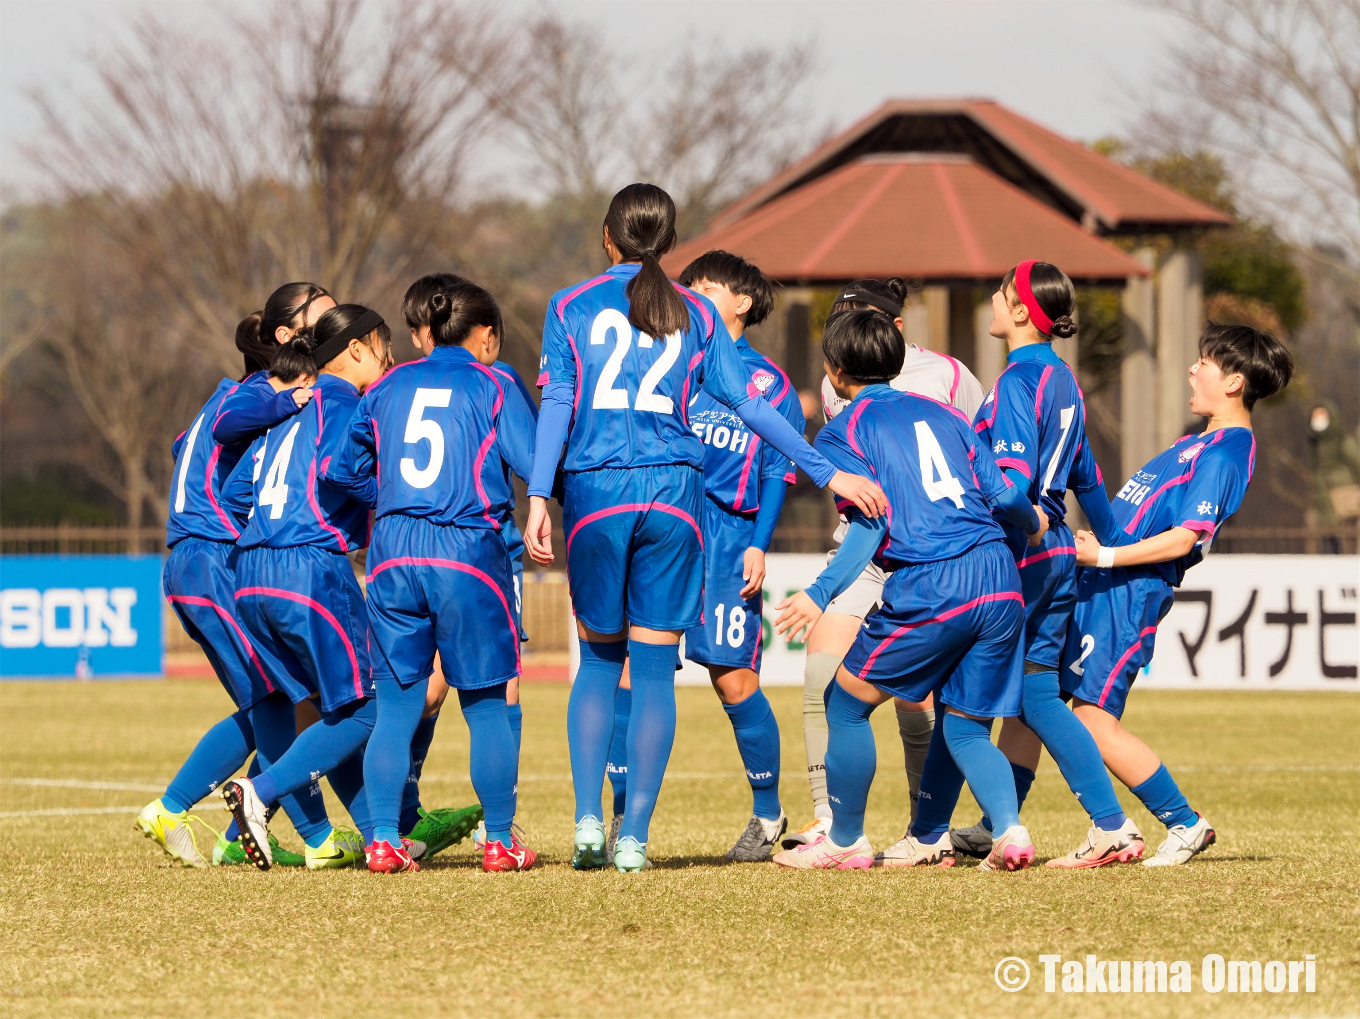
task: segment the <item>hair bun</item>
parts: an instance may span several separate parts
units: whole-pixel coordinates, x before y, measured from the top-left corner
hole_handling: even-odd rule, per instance
[[[1054,320],[1052,327],[1051,335],[1060,338],[1069,338],[1075,335],[1078,331],[1078,326],[1070,316],[1064,315]]]
[[[907,285],[903,279],[898,277],[890,277],[883,282],[898,301],[904,303],[907,295]]]
[[[446,290],[442,289],[431,296],[429,303],[431,330],[449,320],[453,311],[454,303],[450,294]]]

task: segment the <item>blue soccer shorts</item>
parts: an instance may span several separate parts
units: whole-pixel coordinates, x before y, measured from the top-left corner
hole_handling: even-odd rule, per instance
[[[353,701],[374,696],[367,640],[368,622],[364,596],[347,556],[315,546],[306,545],[286,548],[260,547],[242,550],[238,559],[235,591],[237,610],[253,641],[282,664],[281,686],[295,703],[318,695],[322,713],[329,713]]]
[[[1157,626],[1173,605],[1173,589],[1162,577],[1143,567],[1101,569],[1086,567],[1079,569],[1076,604],[1059,674],[1062,691],[1080,700],[1096,705],[1117,718],[1122,717],[1128,695],[1138,672],[1152,660]]]
[[[563,515],[570,591],[576,618],[588,628],[602,634],[620,633],[628,623],[657,630],[684,630],[701,624],[704,559],[700,520],[704,495],[702,472],[685,464],[603,470],[566,474]]]
[[[401,514],[390,514],[376,520],[367,562],[369,619],[375,675],[380,679],[395,679],[403,688],[429,679],[436,650],[448,685],[465,691],[503,684],[520,675],[520,637],[510,559],[500,533],[492,529],[448,526]]]
[[[1014,558],[1003,541],[989,541],[954,559],[897,568],[885,582],[882,607],[868,617],[843,663],[849,672],[894,696],[918,703],[933,693],[939,703],[963,713],[982,718],[1017,716],[1020,712],[1023,678],[1023,603]]]
[[[1065,523],[1049,529],[1039,546],[1030,546],[1018,529],[1006,525],[1007,541],[1016,560],[1024,601],[1025,623],[1023,646],[1025,661],[1057,670],[1065,646],[1069,625],[1076,600],[1076,563],[1074,537]]]
[[[276,679],[283,671],[282,666],[262,648],[253,643],[240,619],[235,602],[237,548],[234,543],[186,537],[175,544],[166,560],[163,573],[163,584],[166,596],[189,636],[200,645],[218,677],[238,708],[245,710],[277,689]]]
[[[685,658],[702,665],[759,670],[761,661],[763,597],[759,590],[749,598],[742,598],[744,557],[755,531],[754,517],[731,512],[707,496],[703,501],[702,529],[704,544],[703,623],[685,630]]]

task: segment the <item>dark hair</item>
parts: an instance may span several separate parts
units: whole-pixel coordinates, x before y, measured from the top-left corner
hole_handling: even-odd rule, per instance
[[[323,287],[307,282],[291,282],[283,285],[271,294],[262,310],[254,312],[238,324],[235,335],[236,348],[244,354],[246,375],[269,368],[279,348],[275,333],[279,326],[292,328],[300,316],[305,320],[305,313],[313,302],[322,296],[332,296]]]
[[[382,347],[386,349],[390,343],[391,336],[390,327],[374,312],[365,306],[351,303],[338,305],[324,313],[314,325],[300,334],[308,336],[311,342],[310,350],[313,354],[318,372],[348,346],[348,340],[341,346],[336,346],[336,341],[344,339],[346,332],[356,325],[362,326],[359,320],[369,316],[375,324],[361,335],[349,337],[365,342],[372,348],[370,337],[376,334]]]
[[[724,286],[733,294],[750,297],[752,305],[744,317],[746,326],[754,326],[765,320],[773,309],[774,287],[773,281],[755,265],[736,255],[720,250],[711,250],[693,260],[680,274],[678,282],[689,288],[697,281],[704,280]]]
[[[269,375],[290,384],[302,376],[316,376],[317,368],[312,356],[315,340],[312,327],[304,327],[287,342],[277,346],[277,352],[269,369]]]
[[[1041,334],[1061,338],[1073,337],[1078,330],[1074,317],[1076,313],[1076,297],[1075,288],[1069,277],[1057,267],[1049,263],[1038,261],[1032,265],[1030,275],[1030,289],[1041,310],[1052,320],[1051,332],[1046,333],[1039,329]],[[1013,267],[1002,280],[1001,287],[1003,294],[1014,285],[1016,272]]]
[[[655,184],[635,183],[624,188],[613,197],[604,221],[612,242],[625,261],[641,262],[641,269],[624,290],[630,305],[628,317],[630,324],[645,333],[658,338],[687,329],[690,324],[689,306],[662,269],[658,259],[676,244],[676,205],[666,192]]]
[[[901,373],[905,357],[905,341],[900,330],[881,311],[874,309],[855,309],[832,314],[827,320],[823,335],[823,350],[826,361],[833,367],[864,383],[890,381]]]
[[[907,292],[907,285],[901,278],[892,277],[885,280],[867,279],[856,280],[839,292],[831,307],[831,314],[848,310],[871,309],[889,315],[893,318],[900,317]]]
[[[442,272],[424,275],[410,285],[404,296],[401,310],[408,328],[414,331],[430,325],[430,299],[439,291],[456,285],[470,282],[463,277],[452,273]]]
[[[1199,339],[1199,356],[1215,363],[1223,373],[1241,373],[1245,380],[1242,392],[1243,407],[1250,412],[1258,399],[1267,398],[1283,390],[1291,382],[1295,369],[1294,359],[1288,349],[1272,335],[1244,325],[1226,325],[1210,322]]]
[[[429,300],[431,335],[436,346],[464,345],[474,327],[489,325],[498,336],[502,335],[502,322],[500,310],[492,295],[484,288],[468,282],[462,282],[437,291]]]

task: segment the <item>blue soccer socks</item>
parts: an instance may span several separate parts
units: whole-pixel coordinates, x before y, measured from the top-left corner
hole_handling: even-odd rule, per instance
[[[420,820],[418,810],[420,806],[419,783],[425,760],[432,742],[439,715],[438,711],[432,716],[421,719],[412,738],[410,771],[403,790],[400,820],[401,831],[410,832]]]
[[[736,705],[722,705],[732,724],[737,744],[753,793],[753,814],[765,820],[777,820],[781,813],[778,789],[780,766],[780,739],[778,726],[770,704],[763,691],[758,688],[751,696]]]
[[[601,794],[609,748],[615,722],[615,697],[629,648],[625,642],[592,642],[582,639],[580,643],[580,661],[568,702],[567,725],[571,765],[575,796],[575,821],[590,816],[601,818]]]
[[[837,846],[852,846],[863,834],[863,822],[868,793],[876,771],[876,749],[869,719],[874,707],[858,699],[833,681],[826,698],[826,716],[828,728],[828,743],[826,757],[827,789],[832,807],[833,821],[829,837]]]
[[[256,742],[256,760],[261,774],[285,755],[296,738],[296,716],[294,706],[284,694],[276,693],[265,697],[250,708],[249,715]],[[303,787],[282,797],[278,801],[298,832],[304,839],[320,831],[328,831],[330,826],[323,797],[318,783],[310,782]]]
[[[1125,818],[1097,746],[1089,731],[1061,700],[1057,671],[1025,674],[1021,719],[1038,737],[1057,763],[1065,780],[1088,814],[1105,830],[1115,830],[1122,826]],[[1025,801],[1017,780],[1017,791],[1021,805]]]
[[[949,830],[951,818],[962,789],[964,776],[946,744],[944,728],[945,710],[937,705],[931,740],[923,768],[916,816],[910,826],[910,832],[915,838],[934,843],[941,834]]]
[[[1151,777],[1130,790],[1154,817],[1168,828],[1180,825],[1191,826],[1197,821],[1196,812],[1190,808],[1186,799],[1164,764],[1160,764],[1158,769]]]
[[[519,756],[522,742],[522,729],[523,715],[521,703],[507,704],[507,715],[514,742],[517,761]]]
[[[399,828],[403,790],[410,773],[412,741],[424,711],[427,682],[416,681],[404,688],[394,677],[375,678],[377,712],[376,721],[364,755],[364,784],[374,841],[385,841],[394,847],[401,845]]]
[[[363,780],[363,750],[354,754],[327,772],[326,776],[333,790],[350,815],[355,827],[363,835],[366,846],[371,842],[372,827]]]
[[[1017,809],[1022,809],[1028,794],[1036,777],[1035,772],[1024,765],[1011,761],[1009,762],[1015,786],[1017,802]],[[984,813],[980,821],[981,825],[989,831],[994,831],[990,818]]]
[[[506,684],[469,691],[458,690],[459,702],[470,733],[470,779],[483,809],[488,843],[498,841],[508,849],[512,844],[511,827],[516,809],[516,788],[518,769],[518,751],[509,720],[505,698]]]
[[[611,784],[613,793],[613,814],[617,816],[624,812],[627,787],[627,737],[632,704],[632,689],[620,687],[617,691],[614,704],[614,727],[606,764],[606,772]]]
[[[218,722],[201,738],[162,796],[161,801],[167,812],[178,813],[187,810],[206,796],[220,783],[233,775],[244,763],[255,747],[254,734],[245,711],[238,711],[232,715]]]
[[[944,738],[950,752],[983,810],[993,822],[992,830],[998,834],[1020,823],[1014,775],[1005,756],[990,740],[990,723],[947,712],[943,724]]]
[[[627,741],[628,784],[623,821],[619,833],[619,839],[632,838],[644,846],[647,841],[650,822],[657,801],[674,740],[676,722],[675,673],[678,660],[678,644],[655,645],[629,640],[627,650],[629,658],[633,705]],[[602,780],[603,756],[594,783],[597,805]],[[609,720],[612,727],[613,713],[611,702]]]

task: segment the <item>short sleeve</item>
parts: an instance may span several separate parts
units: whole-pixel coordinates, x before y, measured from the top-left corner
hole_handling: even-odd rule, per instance
[[[539,375],[537,381],[538,386],[546,390],[550,389],[559,394],[564,393],[574,400],[577,381],[577,367],[565,323],[559,312],[559,300],[555,297],[549,304],[544,323]]]
[[[1239,508],[1246,491],[1249,476],[1247,459],[1229,446],[1218,449],[1212,444],[1199,454],[1189,481],[1182,487],[1173,524],[1199,532],[1209,539],[1226,519]]]
[[[981,493],[989,502],[994,502],[1012,485],[1002,472],[1001,461],[994,457],[991,451],[975,433],[965,427],[960,428],[965,443],[968,447],[970,462],[975,480]]]

